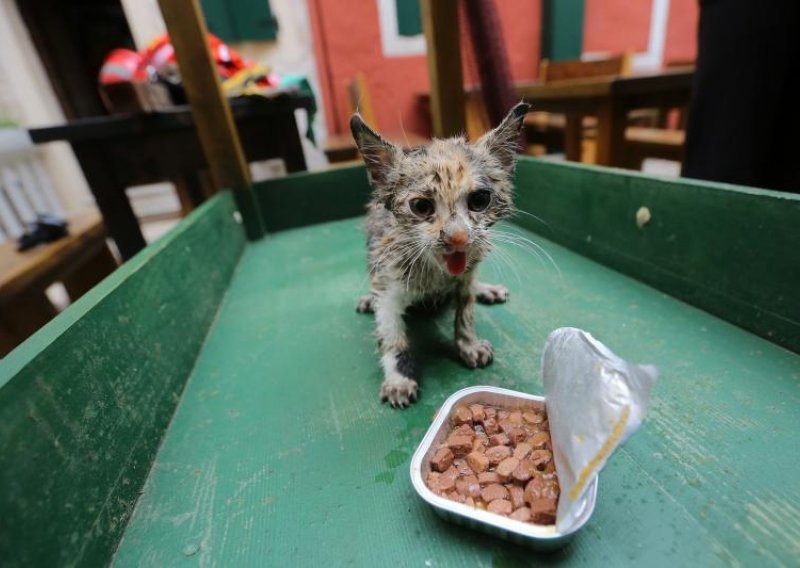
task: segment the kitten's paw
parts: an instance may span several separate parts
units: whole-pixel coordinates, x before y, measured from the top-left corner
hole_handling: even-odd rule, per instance
[[[359,297],[358,303],[355,310],[359,313],[372,313],[374,310],[374,296],[371,294]]]
[[[473,341],[459,340],[457,342],[460,357],[465,364],[471,368],[485,367],[493,361],[493,348],[491,344],[488,340],[478,339]]]
[[[510,294],[508,290],[505,286],[497,284],[488,284],[479,282],[475,286],[474,292],[478,302],[485,304],[503,303],[507,301]]]
[[[380,388],[380,398],[381,402],[388,402],[393,407],[405,408],[417,400],[418,386],[416,381],[403,376],[398,373],[392,373],[386,377]]]

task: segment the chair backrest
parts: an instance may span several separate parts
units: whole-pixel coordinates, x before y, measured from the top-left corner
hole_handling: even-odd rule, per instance
[[[632,53],[627,52],[624,54],[603,59],[587,61],[575,60],[552,62],[546,59],[541,60],[539,71],[539,79],[544,83],[574,79],[580,79],[610,76],[625,76],[630,75],[632,63]]]
[[[25,232],[26,224],[34,221],[37,214],[47,213],[63,216],[63,210],[44,167],[39,152],[30,139],[26,131],[13,129],[0,129],[0,244],[8,239],[16,239]]]
[[[365,122],[373,128],[379,129],[371,100],[364,73],[358,72],[353,79],[347,85],[347,101],[350,115],[357,111],[360,113]]]

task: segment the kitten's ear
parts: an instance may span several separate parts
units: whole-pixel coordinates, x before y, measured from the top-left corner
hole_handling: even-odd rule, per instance
[[[374,185],[380,186],[386,184],[388,176],[394,166],[399,154],[398,148],[384,139],[364,122],[360,115],[356,113],[351,117],[350,126],[354,139],[365,162]]]
[[[519,139],[524,117],[530,109],[530,105],[524,102],[519,102],[495,129],[485,134],[475,144],[482,147],[501,162],[502,166],[509,172],[513,171],[516,152],[519,145]]]

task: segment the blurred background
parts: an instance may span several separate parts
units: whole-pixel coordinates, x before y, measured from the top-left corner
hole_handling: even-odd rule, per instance
[[[358,160],[348,129],[349,116],[356,110],[390,140],[409,147],[422,143],[430,136],[465,132],[473,139],[485,132],[512,103],[525,97],[534,107],[526,122],[523,151],[532,156],[641,170],[650,175],[695,177],[793,190],[797,176],[773,180],[751,173],[765,165],[742,166],[754,152],[744,145],[725,153],[723,140],[748,140],[753,145],[775,133],[754,124],[776,123],[769,113],[794,87],[775,79],[774,94],[752,77],[796,75],[774,66],[796,62],[792,28],[798,24],[795,3],[774,1],[762,11],[741,0],[699,3],[695,0],[465,0],[456,3],[449,25],[434,27],[426,18],[427,0],[201,0],[210,48],[255,180]],[[0,314],[0,356],[178,221],[214,191],[158,1],[154,0],[0,0]],[[439,61],[436,82],[464,95],[448,102],[431,89],[432,61]],[[433,38],[455,36],[456,52]],[[729,121],[736,129],[722,134],[714,128]],[[758,107],[757,119],[748,118],[746,109]],[[735,99],[740,82],[747,96]],[[739,164],[732,174],[724,162]]]

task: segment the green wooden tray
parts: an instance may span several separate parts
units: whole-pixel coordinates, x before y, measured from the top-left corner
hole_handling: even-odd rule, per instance
[[[795,565],[800,554],[800,356],[800,260],[800,198],[770,192],[710,184],[658,180],[620,171],[523,159],[518,170],[518,206],[542,219],[522,215],[503,228],[539,242],[560,269],[518,248],[507,248],[485,263],[484,278],[508,284],[513,296],[507,305],[478,308],[477,329],[496,346],[495,364],[474,372],[460,365],[449,347],[450,317],[410,319],[412,342],[424,367],[422,399],[402,412],[378,404],[379,369],[370,317],[354,313],[356,297],[367,288],[361,214],[369,191],[363,167],[297,175],[257,185],[255,193],[237,195],[247,231],[237,221],[235,196],[225,193],[211,200],[160,241],[143,251],[1,362],[0,379],[0,564],[7,566],[347,565],[504,566],[551,564],[618,566]],[[595,515],[577,539],[560,553],[544,555],[443,522],[414,495],[408,475],[409,458],[442,401],[460,387],[486,383],[540,394],[539,357],[547,333],[565,324],[586,329],[627,359],[658,364],[661,371],[648,421],[604,470]],[[650,209],[652,220],[640,229],[634,216],[642,205]]]

